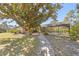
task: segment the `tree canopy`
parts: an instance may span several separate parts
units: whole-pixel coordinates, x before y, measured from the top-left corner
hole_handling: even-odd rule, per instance
[[[24,3],[13,3],[5,4],[7,3],[4,3],[0,4],[0,18],[3,19],[5,18],[10,19],[14,19],[20,26],[32,28],[39,26],[41,23],[45,21],[50,17],[54,19],[56,19],[57,15],[57,12],[60,8],[61,10],[61,5],[59,4],[45,3],[26,3],[28,4]]]
[[[74,10],[70,10],[67,14],[66,17],[65,17],[63,22],[66,23],[70,23],[68,24],[73,25],[75,22],[76,17],[75,12]]]

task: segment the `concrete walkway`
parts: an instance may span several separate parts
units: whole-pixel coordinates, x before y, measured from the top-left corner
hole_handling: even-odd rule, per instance
[[[76,42],[71,40],[70,39],[66,37],[62,37],[57,35],[58,36],[53,35],[49,36],[51,35],[47,36],[46,37],[54,48],[53,48],[55,52],[54,51],[55,56],[79,56],[79,43]]]
[[[54,52],[53,48],[50,43],[45,36],[44,36],[41,32],[39,36],[37,36],[37,38],[40,42],[39,48],[37,54],[38,52],[38,55],[42,56],[40,52],[41,52],[41,48],[46,47],[50,50],[49,51],[50,56],[54,56]]]

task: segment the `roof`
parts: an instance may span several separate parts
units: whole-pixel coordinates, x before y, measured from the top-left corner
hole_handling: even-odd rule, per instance
[[[69,22],[53,22],[53,23],[48,25],[48,27],[52,27],[63,26],[70,27],[70,26]]]

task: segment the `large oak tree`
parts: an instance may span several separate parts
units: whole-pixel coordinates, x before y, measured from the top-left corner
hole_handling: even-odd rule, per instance
[[[38,27],[38,25],[39,27],[41,23],[45,21],[50,17],[53,19],[56,19],[57,15],[57,12],[60,8],[61,10],[61,5],[59,4],[45,3],[10,3],[8,4],[0,4],[0,17],[1,19],[8,18],[6,19],[11,19],[15,20],[18,24],[26,29],[27,27],[29,29]]]

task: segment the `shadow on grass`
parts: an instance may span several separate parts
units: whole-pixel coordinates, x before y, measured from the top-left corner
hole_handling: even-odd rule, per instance
[[[0,56],[32,56],[36,55],[36,48],[38,44],[38,41],[32,37],[24,37],[20,39],[16,39],[11,41],[10,40],[6,42],[7,41],[0,42],[3,43],[8,43],[10,45],[6,45],[4,48],[0,49]]]

